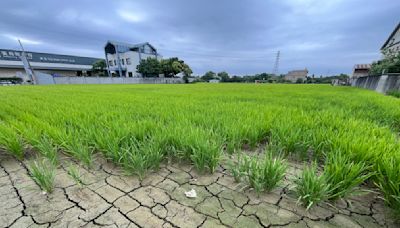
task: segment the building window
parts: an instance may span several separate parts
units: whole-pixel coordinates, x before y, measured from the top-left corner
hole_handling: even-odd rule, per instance
[[[134,77],[133,76],[132,72],[128,72],[128,76],[130,77]]]
[[[115,59],[114,62],[115,67],[117,64]]]
[[[131,61],[130,58],[127,58],[126,60],[126,64],[129,65],[131,65]]]
[[[109,65],[112,66],[113,66],[113,61],[111,60],[109,60]]]
[[[122,60],[122,65],[125,65],[125,60],[124,59],[120,59]]]

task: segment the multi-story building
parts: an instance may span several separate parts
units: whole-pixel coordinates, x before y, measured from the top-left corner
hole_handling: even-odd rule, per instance
[[[92,64],[97,61],[102,59],[95,58],[75,56],[33,52],[28,51],[26,54],[28,60],[32,68],[41,72],[49,74],[56,76],[82,76],[86,75],[90,77],[92,69]],[[18,50],[0,49],[0,78],[12,78],[18,75],[25,75],[25,71],[21,58],[22,52]]]
[[[142,59],[153,58],[161,59],[162,57],[152,45],[147,42],[139,44],[132,44],[114,41],[108,41],[105,47],[105,54],[108,71],[109,76],[124,77],[142,77],[140,73],[137,72],[137,67]]]
[[[284,79],[293,82],[297,82],[300,78],[303,82],[304,81],[307,79],[308,71],[306,67],[304,70],[294,70],[287,72],[289,73],[285,75]]]
[[[400,53],[400,23],[398,23],[398,24],[381,48],[381,51],[385,56],[393,54],[397,54]]]

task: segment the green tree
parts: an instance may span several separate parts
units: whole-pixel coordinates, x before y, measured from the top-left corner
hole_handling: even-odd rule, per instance
[[[383,73],[400,73],[400,53],[388,53],[384,52],[385,58],[376,62],[373,62],[369,73],[371,75],[380,75]]]
[[[219,72],[217,75],[221,80],[223,82],[228,82],[230,78],[228,73],[224,71],[223,72]]]
[[[183,60],[180,60],[176,57],[172,57],[174,58],[164,59],[160,61],[160,65],[161,73],[163,73],[165,77],[173,77],[178,74],[181,73],[185,74],[183,75],[185,76],[189,76],[192,74],[192,70],[191,69]]]
[[[212,71],[209,71],[205,73],[201,78],[202,80],[207,81],[211,80],[216,78],[216,73]]]
[[[92,70],[93,74],[100,76],[105,76],[106,74],[106,64],[105,60],[102,59],[97,61],[92,64]]]
[[[142,59],[137,67],[137,71],[143,75],[143,77],[158,77],[161,72],[160,62],[158,59],[150,57],[146,58],[148,59]]]

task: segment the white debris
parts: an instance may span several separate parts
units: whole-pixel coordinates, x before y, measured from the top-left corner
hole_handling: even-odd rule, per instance
[[[42,191],[42,194],[45,195],[48,193],[46,191]]]
[[[196,198],[197,196],[197,194],[195,190],[194,189],[190,189],[192,190],[185,192],[186,197],[191,198]]]

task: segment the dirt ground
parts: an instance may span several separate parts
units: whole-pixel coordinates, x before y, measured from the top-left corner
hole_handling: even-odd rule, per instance
[[[296,199],[291,190],[292,186],[291,181],[300,170],[299,165],[291,163],[285,180],[281,187],[270,193],[263,193],[259,196],[243,184],[235,183],[227,170],[222,166],[213,174],[198,174],[192,166],[179,164],[162,165],[158,172],[150,173],[142,182],[135,176],[127,176],[122,170],[100,158],[96,158],[95,166],[90,169],[81,168],[85,185],[80,187],[67,173],[67,166],[71,161],[66,158],[62,160],[63,165],[57,170],[55,191],[45,195],[29,176],[26,162],[21,163],[0,151],[0,227],[149,227],[271,227],[275,226],[294,227],[397,227],[389,218],[389,212],[377,193],[371,193],[340,201],[333,205],[324,204],[315,207],[308,211],[296,204]],[[184,193],[192,189],[197,192],[197,198],[187,198]]]

